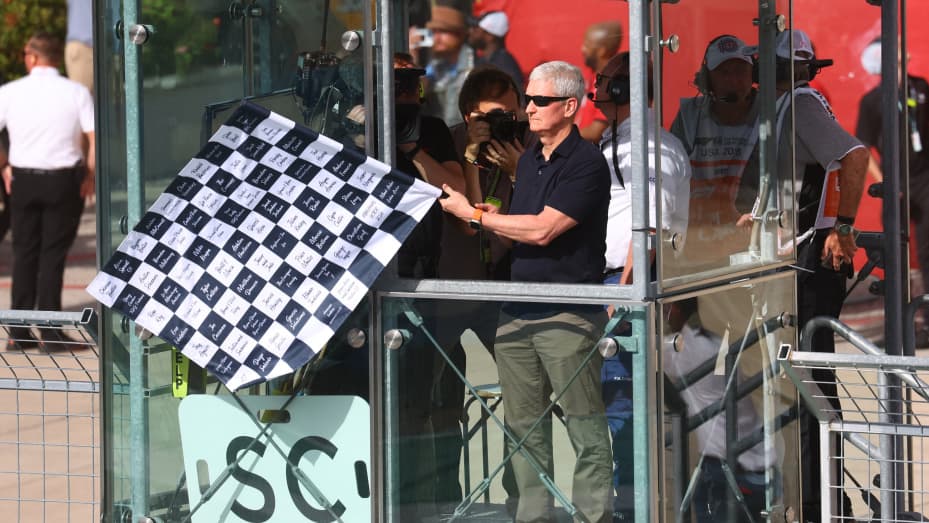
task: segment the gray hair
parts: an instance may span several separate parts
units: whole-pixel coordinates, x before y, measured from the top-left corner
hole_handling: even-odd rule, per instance
[[[582,72],[579,68],[565,61],[550,61],[539,65],[532,70],[529,77],[529,81],[550,81],[554,89],[554,96],[569,96],[575,98],[579,106],[586,93],[586,87]]]

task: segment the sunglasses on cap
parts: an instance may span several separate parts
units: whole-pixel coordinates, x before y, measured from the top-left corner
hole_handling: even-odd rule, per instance
[[[573,97],[569,96],[551,96],[537,95],[533,96],[528,94],[529,93],[524,93],[524,97],[527,102],[532,102],[538,107],[544,107],[549,105],[554,102],[560,101],[564,101]]]

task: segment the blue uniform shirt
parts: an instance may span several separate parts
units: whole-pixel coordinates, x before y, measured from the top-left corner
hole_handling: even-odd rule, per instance
[[[609,168],[600,150],[594,145],[582,139],[576,125],[568,136],[552,153],[548,162],[544,159],[541,142],[523,154],[518,163],[515,185],[509,215],[539,214],[547,205],[578,221],[577,225],[556,238],[547,246],[530,245],[517,242],[513,244],[511,277],[513,281],[573,283],[602,283],[605,260],[605,243],[611,179]]]

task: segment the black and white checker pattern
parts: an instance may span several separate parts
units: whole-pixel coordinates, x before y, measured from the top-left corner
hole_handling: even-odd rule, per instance
[[[293,372],[322,348],[360,300],[440,194],[439,190],[302,126],[252,103],[241,105],[194,158],[179,173],[125,239],[86,290],[100,302],[123,313],[148,330],[176,346],[195,363],[208,369],[232,390]]]

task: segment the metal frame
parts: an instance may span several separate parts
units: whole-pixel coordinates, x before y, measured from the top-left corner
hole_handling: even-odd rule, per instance
[[[923,504],[929,492],[917,488],[923,484],[921,480],[911,480],[909,484],[903,479],[905,468],[910,470],[909,478],[914,478],[913,469],[925,470],[929,461],[902,458],[904,436],[908,436],[912,449],[913,439],[929,437],[929,419],[913,407],[918,402],[929,402],[929,358],[888,354],[840,321],[832,318],[816,317],[804,327],[800,350],[784,355],[784,368],[800,392],[805,404],[820,422],[822,456],[829,456],[821,462],[823,476],[822,497],[831,501],[822,505],[824,519],[838,514],[838,496],[843,487],[841,478],[832,478],[831,458],[847,463],[853,458],[841,457],[831,447],[829,434],[839,433],[863,453],[865,464],[877,463],[880,472],[875,495],[870,487],[859,487],[872,509],[876,507],[882,521],[913,521],[902,514],[909,510],[916,510],[912,495],[919,494]],[[865,354],[829,354],[809,352],[813,332],[825,328],[842,337]],[[837,398],[843,406],[837,412],[807,372],[813,369],[829,369],[836,372]],[[905,493],[910,493],[910,504],[905,503]],[[907,392],[915,393],[920,398],[913,400]],[[853,480],[856,485],[868,485],[869,481],[858,482]],[[900,414],[905,411],[910,417],[905,420]]]
[[[635,480],[642,488],[636,490],[635,504],[637,521],[652,521],[660,518],[659,473],[662,469],[662,456],[648,450],[659,438],[662,415],[658,409],[662,404],[658,364],[651,355],[655,346],[655,301],[661,292],[644,278],[637,279],[633,286],[523,284],[504,282],[461,282],[442,280],[400,280],[387,275],[376,284],[374,295],[381,297],[410,297],[483,300],[506,299],[569,303],[592,303],[623,302],[630,306],[637,351],[633,366],[635,403],[635,460],[648,466],[636,467]],[[378,29],[373,31],[369,11],[365,9],[365,42],[371,42],[371,53],[365,55],[365,71],[376,70],[375,79],[366,74],[366,106],[375,105],[381,126],[367,125],[368,143],[378,143],[378,159],[391,163],[394,153],[394,130],[392,66],[392,50],[402,47],[403,33],[391,29],[405,22],[405,7],[391,2],[376,2],[375,20]],[[139,1],[122,2],[122,49],[125,65],[125,105],[127,190],[129,195],[128,226],[134,224],[141,216],[144,199],[141,134],[142,114],[139,49],[128,37],[130,28],[139,21]],[[147,424],[148,375],[143,344],[130,324],[128,328],[129,348],[130,445],[133,450],[130,510],[134,518],[145,516],[151,504]],[[646,75],[648,57],[657,54],[656,36],[651,33],[660,21],[660,6],[656,3],[650,7],[644,0],[629,0],[632,88],[632,126],[634,137],[646,137]],[[387,503],[389,482],[383,464],[391,461],[391,449],[381,444],[390,440],[395,424],[386,410],[374,407],[371,418],[373,475],[374,521],[392,521],[391,503]],[[382,355],[381,339],[374,335],[371,364],[371,400],[376,407],[382,405],[386,397],[385,391],[395,386]],[[648,267],[647,193],[643,193],[633,204],[635,264]],[[633,182],[645,187],[648,169],[647,140],[639,140],[642,146],[633,149]],[[770,270],[778,265],[753,268],[741,273],[688,284],[690,290],[726,279],[731,280]],[[388,326],[382,314],[371,314],[370,333],[383,332]],[[104,333],[114,327],[111,312],[103,317]],[[101,258],[109,255],[108,248],[100,252]]]
[[[99,354],[96,343],[97,318],[92,308],[80,312],[0,311],[0,340],[6,348],[0,352],[0,395],[4,400],[0,415],[5,421],[0,438],[0,479],[6,488],[0,501],[6,509],[6,518],[17,522],[56,521],[87,521],[100,518],[100,405]],[[18,345],[25,329],[37,328],[52,334],[55,341],[47,341],[38,347],[23,348]]]

